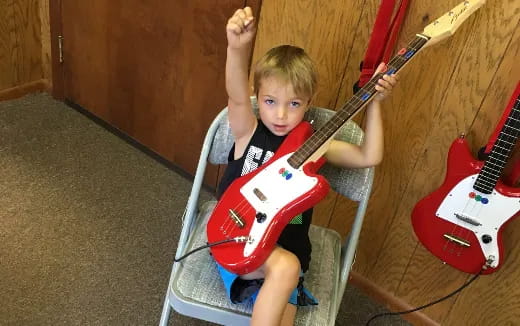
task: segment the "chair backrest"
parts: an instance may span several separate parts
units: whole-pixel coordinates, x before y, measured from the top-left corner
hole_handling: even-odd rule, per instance
[[[332,188],[337,192],[355,201],[360,201],[369,190],[367,181],[370,176],[370,172],[369,168],[352,169],[340,168],[327,163],[320,169],[319,174],[323,175],[329,182]],[[228,155],[234,141],[229,125],[227,114],[227,108],[225,108],[224,113],[218,116],[218,125],[209,154],[209,161],[214,164],[227,164]],[[353,121],[348,121],[339,131],[334,138],[340,140],[355,144],[361,144],[363,137],[363,132],[359,126]],[[312,121],[313,126],[316,130],[323,126],[336,112],[328,109],[316,107],[312,107],[305,115],[305,120]],[[253,108],[256,114],[258,111],[258,105],[255,97],[251,97]]]

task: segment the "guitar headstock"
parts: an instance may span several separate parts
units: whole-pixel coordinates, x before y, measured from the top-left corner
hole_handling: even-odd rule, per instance
[[[483,5],[486,0],[466,0],[461,3],[445,14],[433,22],[426,26],[422,34],[430,38],[430,39],[425,45],[425,47],[436,43],[454,34],[458,28],[469,16]]]

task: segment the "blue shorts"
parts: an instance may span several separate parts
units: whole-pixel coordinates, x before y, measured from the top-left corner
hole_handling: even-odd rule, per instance
[[[254,304],[260,288],[263,283],[263,279],[249,280],[243,280],[238,275],[228,271],[217,263],[216,263],[221,277],[224,283],[227,295],[230,299],[232,303],[241,303],[249,300]],[[310,291],[303,286],[303,273],[300,273],[300,279],[298,285],[293,291],[289,300],[289,303],[299,306],[317,305],[319,303],[310,292]]]

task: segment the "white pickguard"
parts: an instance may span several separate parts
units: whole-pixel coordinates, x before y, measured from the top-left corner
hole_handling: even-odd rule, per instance
[[[250,239],[246,244],[244,248],[244,256],[247,257],[255,250],[267,227],[271,222],[278,211],[297,198],[306,193],[316,186],[318,179],[314,177],[309,177],[303,172],[302,167],[295,169],[288,164],[287,160],[293,153],[289,153],[272,163],[256,175],[240,189],[241,194],[246,198],[249,203],[256,211],[266,214],[266,219],[261,223],[257,223],[256,218],[249,234]],[[288,179],[280,173],[281,168],[286,170],[292,176]],[[261,200],[257,194],[254,193],[259,191],[266,197]]]
[[[491,267],[496,268],[500,259],[497,238],[498,231],[503,224],[520,210],[520,198],[504,196],[495,190],[490,194],[485,194],[473,189],[478,173],[467,177],[458,183],[445,198],[436,213],[438,217],[460,226],[473,232],[479,241],[482,250],[486,259],[492,258]],[[484,243],[482,239],[483,235],[490,235],[492,240],[488,243]],[[471,219],[472,223],[467,222],[456,216],[457,213],[464,218]],[[464,234],[459,231],[457,236],[463,237]],[[483,198],[487,199],[487,203],[483,203]],[[474,198],[470,198],[470,193],[475,196]],[[476,196],[479,196],[479,201]]]

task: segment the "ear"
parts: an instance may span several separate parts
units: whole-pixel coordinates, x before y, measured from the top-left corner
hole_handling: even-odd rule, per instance
[[[308,100],[307,102],[307,106],[306,111],[308,111],[312,105],[313,97],[312,95]]]

